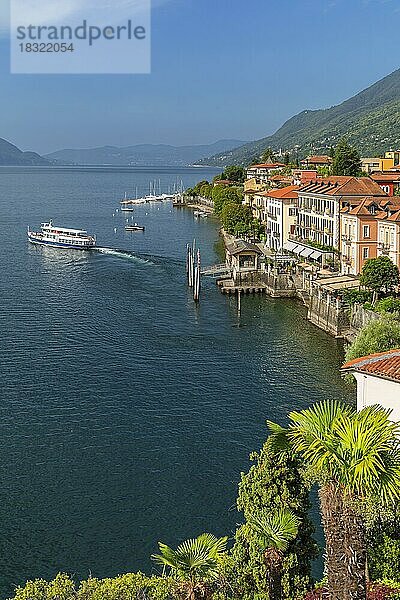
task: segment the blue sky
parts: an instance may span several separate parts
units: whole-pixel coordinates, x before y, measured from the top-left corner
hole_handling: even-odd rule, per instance
[[[44,153],[66,147],[89,147],[109,144],[122,146],[143,143],[170,143],[176,145],[208,143],[224,138],[251,140],[273,133],[286,119],[304,109],[326,107],[340,102],[398,68],[398,34],[400,22],[400,6],[398,0],[246,0],[155,0],[152,12],[152,74],[145,75],[10,75],[8,41],[4,34],[0,41],[0,135],[24,149]],[[115,7],[122,0],[114,0]]]

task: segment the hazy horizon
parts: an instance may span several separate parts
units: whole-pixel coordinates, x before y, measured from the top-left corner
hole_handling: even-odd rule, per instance
[[[108,146],[124,147],[145,144],[160,144],[178,146],[210,144],[223,139],[254,140],[272,134],[289,118],[302,111],[329,107],[340,103],[397,69],[397,35],[400,13],[395,0],[353,0],[352,4],[341,0],[306,0],[301,3],[291,0],[255,0],[245,7],[237,0],[222,0],[217,4],[209,0],[156,0],[152,12],[152,73],[148,75],[10,75],[9,70],[9,52],[4,13],[0,15],[0,26],[3,32],[0,42],[0,71],[2,82],[0,101],[1,126],[0,135],[23,150],[32,150],[45,155],[65,148],[80,149]],[[66,10],[93,10],[93,0],[66,0],[60,5]],[[127,11],[132,0],[120,0],[114,5]]]

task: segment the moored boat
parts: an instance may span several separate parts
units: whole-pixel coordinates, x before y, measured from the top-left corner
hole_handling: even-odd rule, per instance
[[[28,226],[28,238],[31,243],[48,246],[71,249],[86,250],[93,248],[96,244],[96,237],[88,234],[86,230],[78,229],[73,229],[54,226],[52,220],[47,223],[41,223],[41,231],[37,232],[30,231]]]
[[[135,224],[130,224],[125,226],[125,230],[128,231],[144,231],[146,227]]]

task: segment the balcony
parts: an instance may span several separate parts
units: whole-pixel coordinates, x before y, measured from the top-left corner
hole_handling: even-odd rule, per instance
[[[383,251],[390,251],[391,249],[391,244],[388,242],[378,242],[378,249],[382,250]]]

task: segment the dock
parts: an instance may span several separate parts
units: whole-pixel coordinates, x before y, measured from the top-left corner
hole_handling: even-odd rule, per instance
[[[234,279],[220,279],[216,282],[221,292],[222,293],[228,295],[234,295],[238,294],[247,295],[261,294],[267,292],[267,287],[265,284],[261,283],[247,285],[243,284],[235,284]]]

